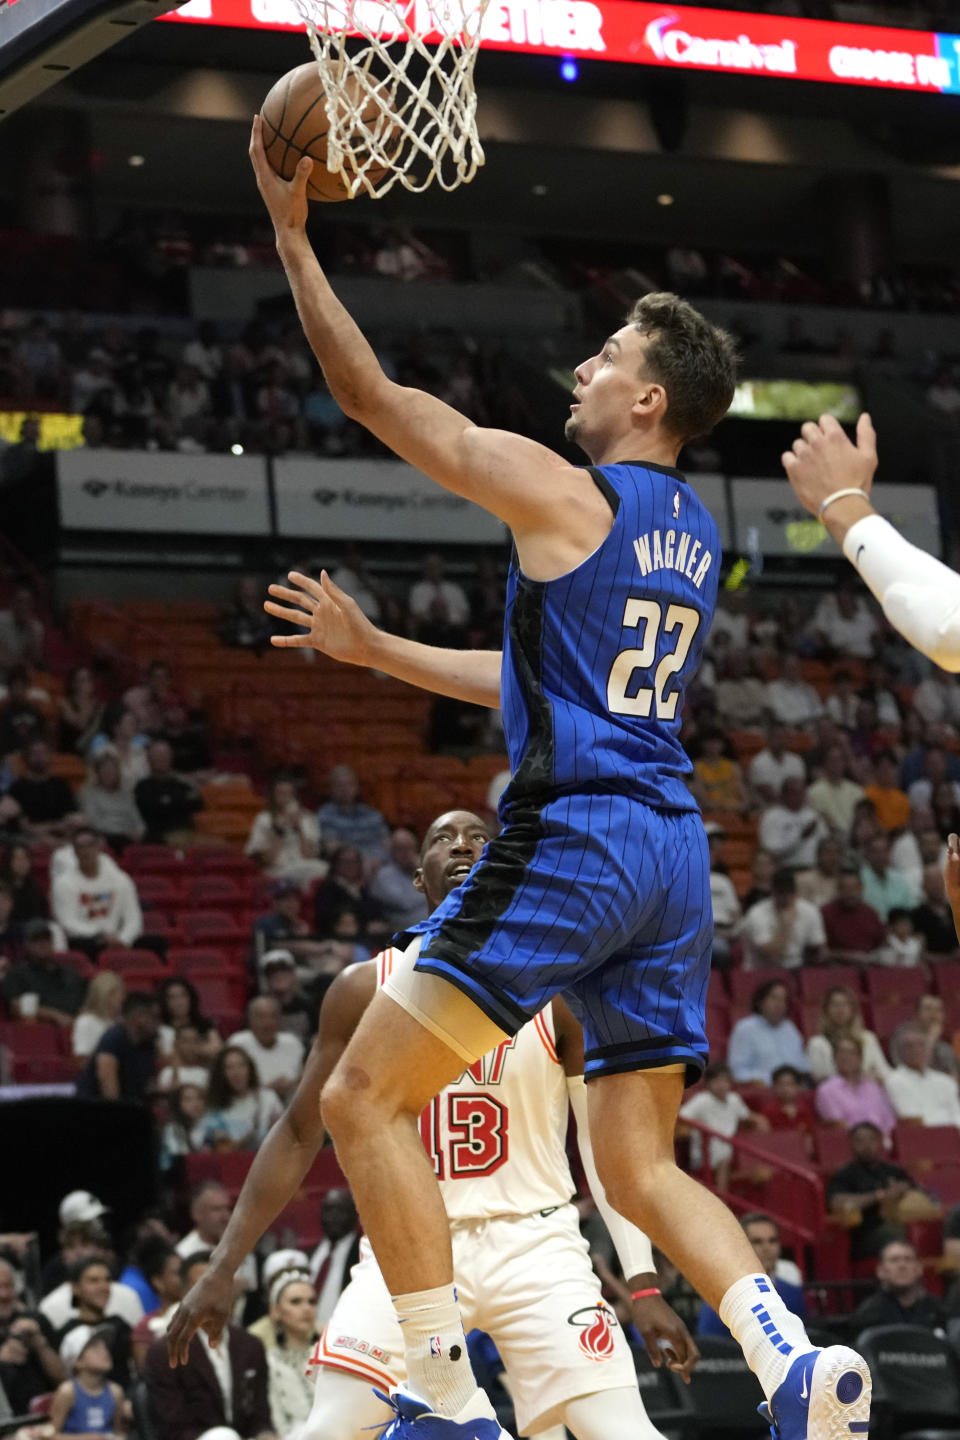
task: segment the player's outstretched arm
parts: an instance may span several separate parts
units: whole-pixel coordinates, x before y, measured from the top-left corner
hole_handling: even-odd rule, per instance
[[[572,537],[583,537],[584,524],[604,513],[604,503],[578,469],[545,447],[509,432],[481,428],[433,395],[389,381],[363,333],[334,294],[305,234],[308,205],[306,187],[313,162],[304,157],[290,182],[280,179],[270,167],[263,149],[261,118],[254,119],[249,151],[259,190],[275,227],[277,250],[287,275],[304,332],[322,368],[332,395],[346,414],[366,427],[394,452],[451,491],[476,502],[504,521],[518,537],[564,526]]]
[[[564,1001],[557,996],[552,1003],[559,1058],[567,1076],[568,1092],[577,1127],[578,1147],[591,1194],[613,1240],[631,1298],[633,1324],[641,1335],[651,1364],[658,1369],[665,1353],[668,1367],[689,1383],[690,1373],[700,1358],[700,1353],[685,1324],[661,1295],[649,1238],[610,1205],[595,1166],[588,1122],[582,1028]]]
[[[273,599],[265,602],[264,608],[275,617],[307,628],[303,634],[272,636],[272,644],[277,647],[309,647],[326,654],[335,660],[381,671],[430,692],[496,709],[500,707],[501,651],[456,651],[430,646],[379,630],[368,620],[354,600],[334,584],[324,570],[319,581],[296,571],[288,575],[294,589],[273,583],[268,590]]]
[[[864,414],[858,420],[855,445],[832,416],[822,416],[819,424],[806,422],[798,439],[782,459],[790,483],[803,505],[817,515],[830,497],[847,490],[823,509],[822,521],[880,603],[887,619],[908,642],[946,671],[960,672],[960,576],[908,541],[874,509],[869,496],[877,463],[876,438],[870,418]]]
[[[317,1037],[290,1105],[272,1128],[256,1154],[223,1237],[214,1250],[208,1270],[182,1301],[166,1334],[170,1367],[187,1363],[190,1339],[202,1327],[215,1344],[228,1320],[233,1302],[233,1283],[236,1270],[272,1222],[297,1193],[324,1139],[319,1097],[323,1086],[339,1059],[376,989],[376,967],[372,961],[348,968],[335,978],[324,998]]]

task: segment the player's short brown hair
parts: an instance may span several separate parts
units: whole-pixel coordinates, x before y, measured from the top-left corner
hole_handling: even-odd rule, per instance
[[[726,414],[734,395],[738,358],[734,340],[727,332],[713,325],[688,302],[671,292],[652,292],[637,300],[625,322],[636,327],[647,340],[646,361],[650,375],[665,387],[667,395],[666,427],[681,441],[686,442],[710,431]]]

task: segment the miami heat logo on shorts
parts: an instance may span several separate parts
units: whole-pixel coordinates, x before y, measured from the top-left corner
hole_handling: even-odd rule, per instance
[[[615,1315],[607,1305],[602,1302],[596,1305],[582,1308],[567,1316],[567,1323],[580,1329],[579,1346],[583,1353],[593,1360],[599,1362],[613,1358],[615,1347],[613,1329],[618,1323]]]

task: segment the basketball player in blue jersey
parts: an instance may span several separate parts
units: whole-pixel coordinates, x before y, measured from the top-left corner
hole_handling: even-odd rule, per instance
[[[598,1172],[612,1205],[664,1250],[736,1336],[764,1389],[779,1440],[835,1440],[867,1432],[870,1376],[860,1356],[842,1346],[817,1351],[756,1265],[754,1252],[728,1209],[674,1164],[674,1126],[685,1082],[699,1075],[705,1060],[704,1009],[712,930],[706,838],[684,779],[690,768],[678,740],[684,687],[696,669],[714,608],[721,555],[716,524],[674,466],[683,443],[719,422],[733,395],[735,363],[730,339],[674,295],[648,295],[594,356],[578,367],[568,433],[593,463],[581,469],[529,439],[478,427],[437,398],[389,381],[357,326],[335,298],[306,239],[308,159],[286,184],[267,165],[256,120],[250,156],[307,337],[339,405],[396,453],[449,490],[482,505],[509,526],[515,543],[502,654],[433,651],[359,628],[354,610],[329,582],[291,576],[298,589],[271,586],[270,612],[309,625],[309,635],[291,638],[352,662],[371,664],[441,693],[502,708],[513,776],[501,806],[502,832],[425,926],[419,956],[397,966],[370,1005],[323,1093],[321,1106],[403,1328],[409,1391],[396,1393],[388,1440],[501,1440],[502,1432],[471,1374],[453,1285],[449,1233],[437,1183],[418,1135],[417,1117],[435,1094],[562,992],[584,1028],[590,1129]],[[185,1358],[189,1335],[199,1323],[219,1329],[218,1308],[202,1288],[186,1299],[171,1335],[171,1353]]]

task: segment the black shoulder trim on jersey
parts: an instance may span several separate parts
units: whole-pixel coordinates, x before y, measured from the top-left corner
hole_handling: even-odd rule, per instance
[[[596,485],[606,500],[614,516],[617,516],[620,504],[620,497],[611,483],[603,473],[596,467],[588,465],[587,470]]]
[[[681,483],[688,483],[686,476],[675,467],[669,467],[643,460],[635,460],[633,461],[621,461],[615,463],[630,465],[671,476]]]

